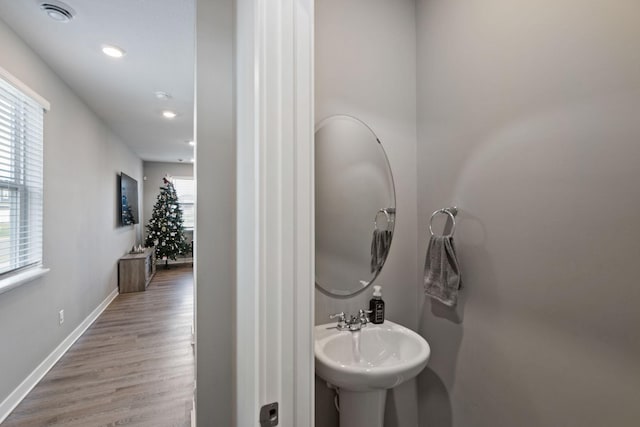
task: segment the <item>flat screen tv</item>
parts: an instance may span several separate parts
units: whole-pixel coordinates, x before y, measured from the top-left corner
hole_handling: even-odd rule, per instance
[[[120,175],[120,191],[119,196],[120,204],[120,224],[123,226],[135,224],[139,223],[138,216],[138,184],[136,180],[122,172]]]

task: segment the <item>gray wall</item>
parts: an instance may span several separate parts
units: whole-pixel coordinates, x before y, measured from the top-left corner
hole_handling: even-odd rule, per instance
[[[233,88],[234,84],[233,50],[234,40],[234,0],[209,1],[197,0],[196,55],[196,171],[197,190],[195,279],[196,283],[196,368],[197,390],[196,397],[198,426],[232,426],[233,400],[235,389],[233,382],[234,341],[233,334],[235,279],[235,141]]]
[[[141,195],[142,163],[64,83],[4,23],[0,20],[0,65],[51,102],[51,111],[45,115],[44,146],[44,264],[52,270],[41,278],[0,295],[0,401],[4,400],[45,358],[65,338],[117,287],[117,260],[134,244],[140,240],[140,226],[118,227],[117,174],[121,171],[138,180]],[[65,324],[58,326],[58,312],[61,308],[65,310]]]
[[[148,162],[146,160],[143,164],[144,185],[142,201],[144,208],[144,217],[141,217],[142,221],[142,233],[146,238],[146,226],[151,218],[158,194],[160,193],[160,188],[163,184],[162,179],[167,175],[175,177],[194,177],[194,169],[193,164],[189,163]]]
[[[346,114],[354,116],[368,124],[381,140],[389,158],[396,186],[397,208],[396,231],[388,259],[376,283],[381,285],[389,319],[413,328],[417,325],[417,308],[415,302],[415,273],[417,269],[416,168],[416,117],[415,2],[411,0],[394,1],[380,0],[355,0],[346,2],[337,0],[316,1],[315,68],[315,111],[316,123],[332,114]],[[415,425],[417,416],[415,386],[413,381],[389,396],[387,408],[387,425]],[[316,324],[327,323],[329,314],[342,311],[355,313],[358,309],[368,307],[372,289],[350,299],[334,299],[316,291]],[[316,427],[336,426],[337,415],[333,406],[332,395],[321,380],[316,382]]]
[[[418,10],[418,159],[419,230],[424,230],[431,211],[456,203],[462,210],[456,237],[465,281],[460,306],[453,312],[426,300],[420,310],[420,329],[433,348],[427,371],[420,378],[420,426],[437,427],[637,426],[640,421],[640,336],[640,288],[636,272],[640,251],[640,196],[640,50],[639,1],[480,1],[420,0]],[[424,256],[428,239],[421,233],[417,252]]]

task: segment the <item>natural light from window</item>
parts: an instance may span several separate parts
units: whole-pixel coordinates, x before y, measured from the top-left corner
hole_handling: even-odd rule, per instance
[[[0,279],[11,273],[30,267],[40,266],[42,262],[43,210],[43,132],[44,110],[39,103],[7,81],[0,77]]]
[[[193,177],[173,177],[173,183],[177,193],[180,206],[183,212],[183,224],[185,228],[191,230],[194,228],[195,220],[195,189]]]

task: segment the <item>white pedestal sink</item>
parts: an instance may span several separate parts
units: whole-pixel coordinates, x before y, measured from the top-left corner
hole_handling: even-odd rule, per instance
[[[339,389],[340,413],[340,427],[383,427],[386,391],[414,377],[423,370],[429,359],[430,347],[424,338],[407,328],[389,321],[379,325],[369,324],[357,332],[336,330],[336,323],[315,326],[315,346],[316,374]]]

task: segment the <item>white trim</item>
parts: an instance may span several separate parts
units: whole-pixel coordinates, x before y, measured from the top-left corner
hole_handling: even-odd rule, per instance
[[[50,102],[29,87],[2,67],[0,67],[0,77],[7,81],[19,90],[24,93],[35,101],[46,111],[50,111],[51,107]]]
[[[38,278],[43,276],[51,270],[41,266],[36,267],[30,268],[16,274],[14,274],[0,280],[0,294],[4,293],[17,287],[21,285],[32,281]]]
[[[178,259],[174,260],[169,259],[167,265],[172,265],[193,264],[195,258],[191,257],[178,257],[176,258]],[[165,264],[165,260],[162,259],[156,260],[156,265],[157,267],[162,268]]]
[[[314,104],[314,0],[299,0],[294,3],[293,16],[293,45],[294,94],[293,98],[294,130],[292,141],[294,150],[293,205],[295,222],[294,257],[293,299],[294,315],[294,360],[295,366],[292,426],[306,426],[313,427],[315,423],[315,370],[314,347],[315,300],[315,182],[314,131],[315,127]]]
[[[194,399],[192,401],[192,408],[190,412],[190,426],[192,427],[196,427],[196,415],[195,396]],[[194,396],[195,394],[195,388],[194,390]]]
[[[114,291],[104,300],[86,317],[82,323],[71,332],[23,381],[0,405],[0,425],[10,414],[27,395],[42,379],[75,342],[91,325],[118,295],[118,289],[114,289]]]
[[[237,160],[236,257],[236,319],[235,403],[234,426],[259,426],[257,409],[259,405],[259,365],[258,354],[259,344],[258,327],[259,291],[257,287],[258,273],[258,252],[255,241],[258,228],[256,216],[257,204],[257,149],[256,142],[258,130],[257,118],[258,114],[257,97],[257,46],[260,34],[256,1],[248,0],[237,0],[236,7],[236,119]],[[239,320],[241,314],[246,316]]]
[[[313,153],[313,0],[239,0],[237,12],[237,139],[238,143],[237,188],[237,284],[236,379],[238,400],[236,410],[236,424],[240,426],[259,425],[258,415],[261,405],[279,402],[279,426],[314,426],[314,366],[313,343],[314,293]]]

